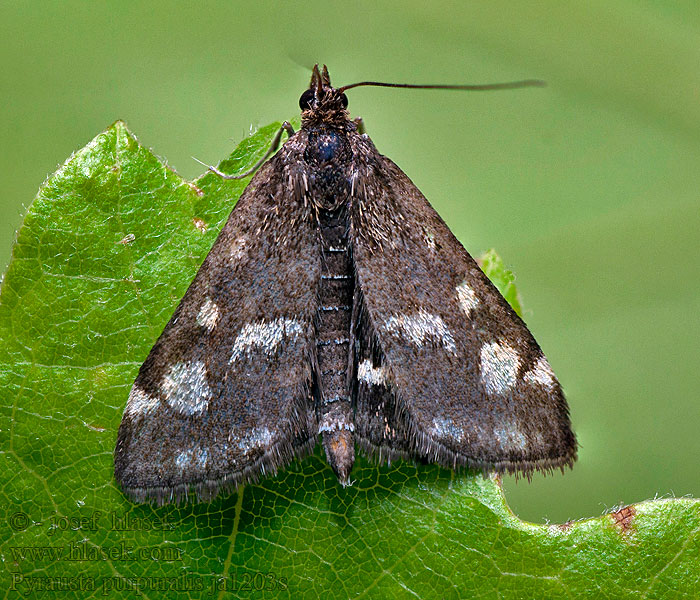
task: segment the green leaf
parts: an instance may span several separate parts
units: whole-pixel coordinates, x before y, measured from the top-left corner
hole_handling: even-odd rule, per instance
[[[478,261],[481,268],[484,272],[499,290],[504,297],[519,316],[523,315],[522,307],[518,292],[515,285],[515,276],[511,271],[506,269],[502,259],[493,248],[483,254]]]
[[[361,597],[664,598],[696,595],[700,588],[700,502],[689,499],[648,501],[588,520],[560,525],[534,525],[520,521],[507,508],[498,479],[403,463],[378,468],[358,458],[353,486],[343,490],[319,453],[272,477],[208,504],[160,507],[130,504],[113,484],[112,452],[124,405],[137,370],[189,284],[245,184],[207,174],[190,184],[145,150],[119,121],[73,156],[43,185],[21,227],[0,295],[0,384],[4,392],[0,410],[0,552],[6,597],[131,597],[136,589],[146,597],[164,597],[164,590],[179,590],[191,597]],[[278,125],[273,123],[243,142],[222,168],[230,173],[250,165],[264,152]],[[491,278],[512,282],[501,267],[493,271],[494,255],[484,262]]]

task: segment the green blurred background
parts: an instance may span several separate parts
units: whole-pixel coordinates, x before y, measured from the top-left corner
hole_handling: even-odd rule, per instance
[[[506,495],[515,512],[525,519],[561,521],[595,515],[618,504],[671,495],[699,495],[700,357],[700,6],[697,1],[489,2],[237,2],[3,3],[0,12],[0,54],[2,65],[0,264],[9,261],[13,234],[42,181],[64,160],[117,118],[124,119],[139,139],[188,179],[202,171],[190,156],[216,163],[253,127],[295,115],[313,62],[326,62],[335,85],[369,79],[421,83],[486,82],[535,77],[548,80],[548,88],[483,94],[362,88],[349,92],[351,113],[362,116],[378,149],[398,163],[420,188],[473,255],[494,246],[517,276],[527,321],[565,387],[581,447],[579,462],[566,476],[535,477],[531,483],[505,478]]]

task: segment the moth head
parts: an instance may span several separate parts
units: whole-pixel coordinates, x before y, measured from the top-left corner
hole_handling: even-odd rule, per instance
[[[326,65],[321,71],[316,64],[313,69],[309,87],[300,97],[299,104],[302,111],[302,119],[311,119],[315,116],[317,117],[334,113],[342,116],[343,119],[347,119],[346,109],[348,105],[348,101],[347,97],[342,89],[336,89],[331,86],[329,74]]]

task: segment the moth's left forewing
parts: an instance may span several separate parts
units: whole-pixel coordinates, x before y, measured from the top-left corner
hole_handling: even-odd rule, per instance
[[[140,370],[130,394],[119,431],[115,453],[115,475],[125,493],[138,502],[151,498],[161,503],[180,500],[194,490],[200,499],[212,498],[221,488],[230,488],[286,465],[293,457],[305,455],[316,443],[317,427],[311,396],[315,343],[314,322],[318,309],[318,286],[321,268],[320,245],[311,214],[289,184],[288,170],[299,162],[292,145],[285,148],[259,171],[244,192],[185,295]]]
[[[529,330],[471,258],[417,188],[393,162],[378,154],[367,138],[358,137],[356,143],[366,159],[357,166],[352,202],[350,234],[356,277],[356,295],[362,304],[355,325],[356,338],[358,439],[371,453],[381,457],[408,454],[448,466],[466,465],[475,468],[525,472],[569,465],[575,460],[576,444],[570,425],[567,406],[560,385]]]

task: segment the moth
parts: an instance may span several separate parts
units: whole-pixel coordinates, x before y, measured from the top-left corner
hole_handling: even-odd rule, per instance
[[[300,98],[302,126],[296,133],[285,123],[289,138],[252,178],[175,312],[140,369],[127,402],[114,452],[115,478],[132,501],[177,502],[194,492],[199,500],[209,500],[220,492],[269,474],[310,453],[320,438],[327,460],[342,486],[350,485],[356,447],[380,464],[404,458],[458,468],[525,474],[573,465],[577,447],[562,390],[534,337],[408,177],[391,160],[383,156],[349,116],[345,91],[360,84],[333,89],[326,67],[315,66],[309,87]]]

